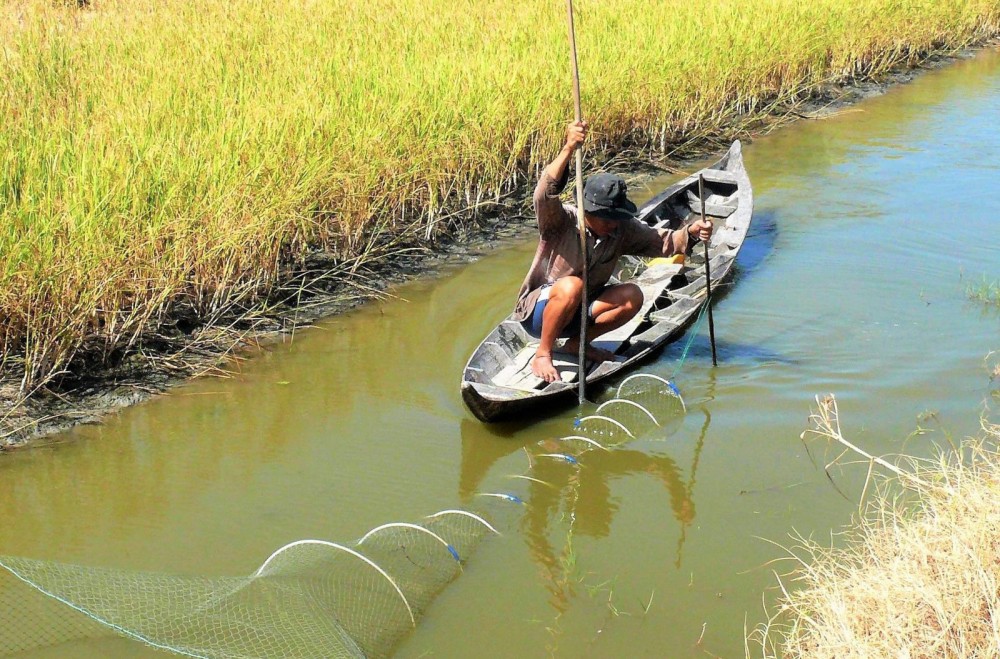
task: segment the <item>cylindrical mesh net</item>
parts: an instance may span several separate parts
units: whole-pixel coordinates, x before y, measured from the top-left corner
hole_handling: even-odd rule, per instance
[[[318,540],[302,540],[280,548],[251,576],[208,578],[134,572],[0,556],[0,656],[81,640],[117,634],[165,650],[192,657],[385,657],[413,627],[441,589],[462,572],[464,564],[483,538],[510,527],[510,517],[523,506],[525,494],[483,491],[472,510],[445,510],[414,523],[390,523],[376,528],[349,546]],[[528,472],[506,482],[515,485],[545,484],[551,469],[581,470],[581,457],[592,451],[607,451],[634,438],[664,436],[665,426],[684,414],[683,401],[671,383],[651,375],[625,380],[612,399],[601,405],[595,414],[579,419],[571,435],[539,442],[528,454]]]

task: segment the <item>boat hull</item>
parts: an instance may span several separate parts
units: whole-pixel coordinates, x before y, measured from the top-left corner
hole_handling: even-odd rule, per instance
[[[574,380],[579,369],[574,357],[565,355],[561,369],[564,380],[546,384],[531,374],[529,363],[536,341],[526,333],[520,323],[508,318],[495,328],[478,347],[466,365],[461,386],[463,400],[475,417],[484,422],[522,419],[562,409],[577,400],[579,386]],[[621,280],[636,282],[644,292],[645,306],[629,324],[594,341],[595,346],[615,351],[616,360],[586,365],[587,391],[636,367],[668,343],[677,340],[697,318],[707,299],[704,256],[699,247],[684,265],[640,261],[633,277]],[[735,142],[725,156],[711,166],[673,184],[642,206],[637,217],[651,226],[677,228],[697,218],[703,210],[696,194],[699,174],[704,177],[706,189],[704,211],[716,224],[709,246],[710,269],[713,288],[732,277],[735,259],[746,236],[752,217],[753,197],[749,179],[744,168],[740,142]]]

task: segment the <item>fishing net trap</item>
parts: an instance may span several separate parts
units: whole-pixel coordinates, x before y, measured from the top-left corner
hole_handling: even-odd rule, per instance
[[[461,573],[466,562],[481,541],[506,529],[525,501],[524,489],[518,490],[517,484],[540,480],[530,473],[540,461],[557,461],[572,469],[585,468],[585,456],[592,451],[608,451],[639,436],[667,436],[666,426],[684,415],[684,402],[671,382],[653,375],[641,374],[624,379],[614,394],[590,415],[577,419],[571,434],[542,441],[528,452],[527,473],[511,475],[512,490],[479,492],[469,510],[444,510],[417,521],[388,523],[372,529],[358,540],[343,544],[320,540],[299,540],[274,551],[252,574],[240,577],[199,577],[125,571],[0,555],[0,657],[103,637],[120,636],[181,656],[215,658],[286,657],[380,657],[389,655],[400,640],[414,628],[437,594]]]

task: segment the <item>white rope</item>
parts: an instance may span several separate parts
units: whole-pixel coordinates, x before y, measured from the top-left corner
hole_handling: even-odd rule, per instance
[[[207,655],[194,654],[184,650],[170,646],[157,643],[150,638],[132,631],[92,613],[87,609],[43,588],[4,563],[0,562],[0,566],[22,582],[49,597],[77,611],[91,619],[120,633],[155,648],[198,659],[209,659]]]

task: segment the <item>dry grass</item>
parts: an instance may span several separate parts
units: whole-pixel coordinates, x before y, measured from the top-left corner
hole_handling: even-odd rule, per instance
[[[387,239],[426,240],[476,220],[475,213],[524,183],[554,150],[571,115],[564,5],[546,0],[367,0],[292,0],[277,5],[256,0],[93,0],[87,8],[50,0],[0,0],[0,379],[18,379],[24,396],[63,374],[115,362],[171,323],[210,324],[260,307],[315,248],[333,254],[345,279],[358,281],[357,264],[387,249]],[[1000,8],[991,0],[902,3],[895,0],[710,0],[702,3],[578,0],[578,26],[585,113],[597,130],[592,147],[606,156],[627,146],[636,153],[665,155],[693,142],[733,135],[833,82],[880,75],[895,66],[983,40],[1000,32]]]
[[[853,657],[963,658],[1000,656],[1000,426],[983,422],[983,434],[928,461],[905,458],[896,465],[857,451],[875,467],[874,490],[861,521],[846,536],[836,550],[802,538],[791,552],[798,567],[783,579],[777,615],[750,636],[764,657],[848,658]],[[841,446],[848,446],[838,427],[836,401],[831,396],[821,400],[812,417],[813,429],[809,432]],[[888,464],[890,477],[876,475]]]

